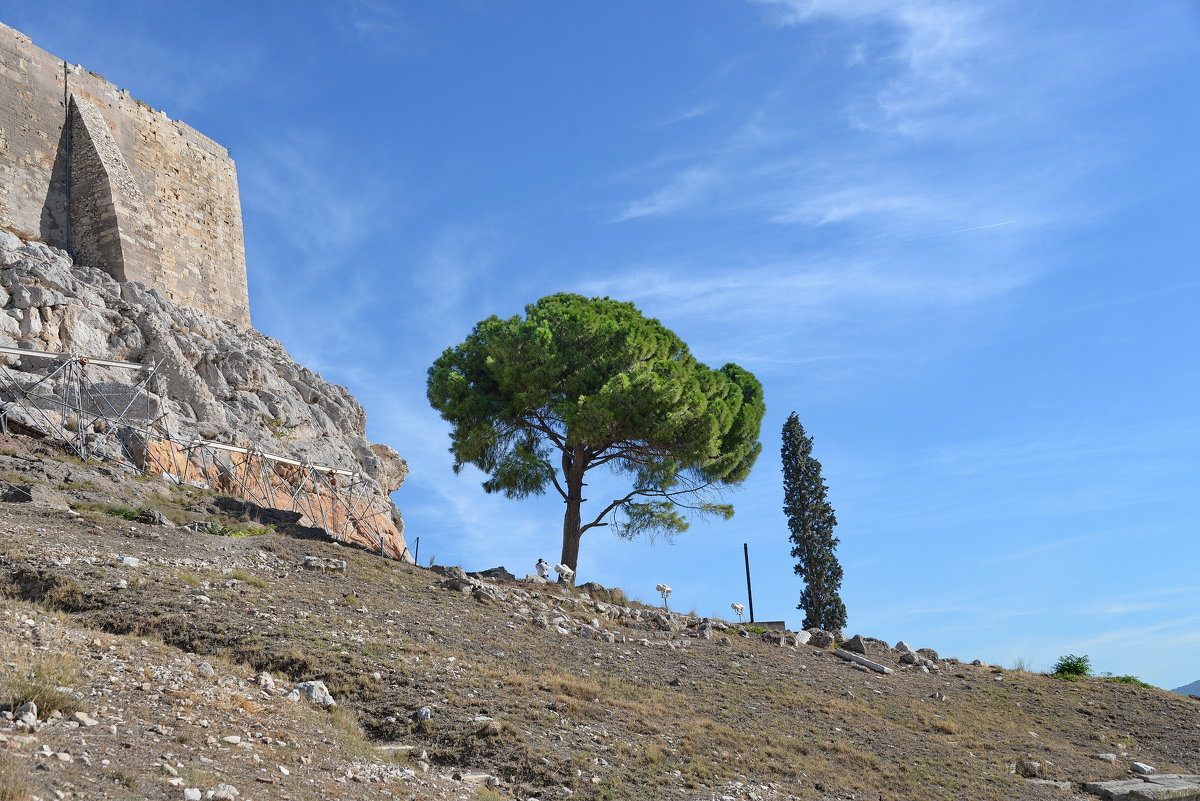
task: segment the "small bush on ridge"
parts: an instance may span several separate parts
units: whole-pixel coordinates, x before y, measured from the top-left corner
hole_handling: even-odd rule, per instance
[[[1067,654],[1059,658],[1053,669],[1053,674],[1062,677],[1068,676],[1073,677],[1091,676],[1092,667],[1088,655],[1077,656],[1073,654]]]

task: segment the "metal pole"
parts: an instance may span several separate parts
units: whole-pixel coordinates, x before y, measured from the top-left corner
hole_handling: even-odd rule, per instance
[[[748,552],[748,543],[743,544],[747,588],[749,607],[749,622],[754,623],[754,612],[750,568]]]
[[[415,539],[414,546],[414,564],[417,564],[419,567],[419,548],[420,538],[419,536]]]

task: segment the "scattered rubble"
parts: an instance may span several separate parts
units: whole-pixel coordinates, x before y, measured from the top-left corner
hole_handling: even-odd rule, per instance
[[[450,566],[421,569],[325,542],[277,534],[235,539],[142,521],[98,520],[27,504],[0,505],[0,579],[23,595],[0,599],[0,642],[18,644],[0,660],[0,680],[13,663],[59,655],[70,662],[73,676],[53,682],[51,701],[0,707],[0,752],[29,770],[41,798],[147,798],[322,799],[582,798],[768,801],[972,797],[953,790],[970,777],[983,797],[1047,801],[1089,782],[1137,782],[1122,801],[1183,790],[1200,748],[1193,703],[1179,699],[1177,709],[1148,689],[1095,682],[1067,683],[939,657],[936,652],[839,632],[770,630],[633,603],[606,589],[489,578]],[[1134,760],[1166,772],[1130,778]],[[1014,721],[1014,727],[975,727],[999,714]],[[1133,697],[1157,706],[1152,715],[1122,704]]]

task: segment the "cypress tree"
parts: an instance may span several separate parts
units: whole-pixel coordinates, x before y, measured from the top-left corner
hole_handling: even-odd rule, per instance
[[[837,523],[834,511],[826,497],[827,488],[821,473],[821,465],[812,455],[812,443],[794,411],[783,425],[781,454],[784,483],[784,512],[787,516],[793,548],[790,554],[798,560],[793,570],[806,582],[797,608],[805,612],[803,627],[838,631],[846,625],[846,608],[838,593],[843,577],[843,571],[834,553],[839,540],[832,533]]]

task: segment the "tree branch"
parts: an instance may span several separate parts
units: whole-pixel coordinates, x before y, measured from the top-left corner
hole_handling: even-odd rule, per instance
[[[640,463],[645,463],[650,460],[641,456],[628,448],[622,448],[590,463],[590,466],[598,466],[619,459],[625,459],[629,461]]]
[[[630,500],[636,495],[640,494],[639,490],[632,491],[623,498],[614,500],[591,522],[579,529],[581,534],[589,528],[604,525],[600,521],[612,511]]]
[[[523,422],[530,427],[543,433],[560,449],[566,449],[566,443],[565,438],[548,423],[540,412],[532,412],[534,420],[523,418]]]

